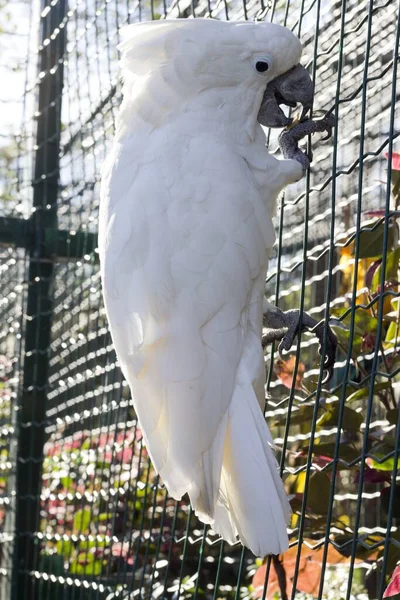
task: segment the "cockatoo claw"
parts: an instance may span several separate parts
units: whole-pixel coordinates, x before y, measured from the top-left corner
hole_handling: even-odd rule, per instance
[[[279,145],[283,155],[287,159],[293,159],[298,161],[302,164],[304,171],[308,168],[312,157],[308,157],[298,148],[298,142],[305,137],[318,132],[326,132],[327,134],[322,140],[328,140],[332,135],[332,130],[335,124],[335,118],[332,113],[328,113],[321,119],[314,120],[310,119],[301,120],[290,127],[283,130],[279,137]]]
[[[282,358],[284,351],[289,351],[298,333],[301,319],[301,331],[308,331],[315,334],[319,342],[319,353],[321,356],[324,336],[324,322],[318,322],[304,311],[300,319],[300,310],[291,310],[284,312],[274,306],[264,314],[264,325],[266,329],[265,335],[263,335],[263,344],[264,346],[275,341],[279,341],[278,352]],[[336,358],[337,340],[335,335],[328,324],[325,355],[323,360],[325,375],[322,383],[326,383],[332,376]]]

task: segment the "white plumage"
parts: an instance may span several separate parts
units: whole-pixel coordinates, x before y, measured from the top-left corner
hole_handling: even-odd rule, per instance
[[[103,171],[101,198],[99,244],[105,305],[116,350],[124,374],[130,386],[141,428],[152,460],[172,496],[178,500],[187,492],[197,516],[233,544],[238,538],[257,555],[283,552],[287,547],[286,524],[290,510],[271,445],[273,441],[263,416],[265,371],[261,340],[264,285],[268,255],[275,238],[272,222],[278,191],[302,176],[302,167],[296,160],[278,160],[268,154],[257,115],[267,83],[299,62],[302,47],[291,31],[273,24],[229,23],[198,19],[136,24],[123,29],[122,55],[123,99],[114,145]],[[268,60],[269,72],[260,74],[253,66],[259,59]]]

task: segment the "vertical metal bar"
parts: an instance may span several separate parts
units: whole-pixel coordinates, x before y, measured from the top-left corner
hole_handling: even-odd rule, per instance
[[[392,95],[389,127],[388,163],[385,206],[388,210],[390,206],[393,148],[395,128],[398,69],[400,46],[400,1],[397,2],[397,26],[395,36],[395,42],[393,50]],[[378,597],[382,599],[386,582],[386,575],[391,575],[391,573],[387,573],[387,564],[391,542],[391,535],[392,521],[394,517],[393,512],[395,504],[395,493],[397,477],[397,467],[400,451],[400,410],[396,426],[392,477],[390,484],[390,491],[385,540],[383,552],[379,586],[379,592]],[[378,312],[380,319],[382,316],[383,296],[379,301]],[[385,279],[385,269],[382,268],[381,281],[381,289],[384,290],[382,283]],[[388,218],[385,221],[385,232],[387,228]]]
[[[33,186],[33,210],[32,219],[33,242],[29,252],[28,290],[26,316],[23,384],[18,413],[18,441],[16,483],[17,498],[16,517],[16,543],[15,547],[12,598],[16,600],[32,600],[35,596],[35,583],[33,574],[38,568],[39,551],[38,542],[42,463],[45,438],[45,424],[49,350],[51,332],[53,261],[46,248],[45,239],[45,228],[57,226],[57,199],[59,179],[59,157],[61,118],[61,101],[63,77],[63,57],[65,46],[65,18],[67,0],[41,0],[41,33],[39,55],[37,137]]]

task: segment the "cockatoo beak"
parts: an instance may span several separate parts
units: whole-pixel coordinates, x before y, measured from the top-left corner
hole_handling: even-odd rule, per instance
[[[267,86],[263,98],[257,119],[260,124],[267,127],[284,127],[292,124],[292,119],[286,116],[280,107],[283,104],[295,108],[297,104],[301,104],[303,108],[301,115],[301,120],[304,119],[311,107],[314,93],[314,87],[310,75],[302,65],[298,64],[293,68],[272,80]]]

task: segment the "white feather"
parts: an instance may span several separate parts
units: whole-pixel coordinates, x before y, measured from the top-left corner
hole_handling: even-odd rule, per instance
[[[278,161],[266,152],[264,136],[255,120],[265,83],[253,74],[249,56],[267,46],[277,51],[274,76],[296,64],[301,53],[298,41],[289,31],[270,24],[231,24],[195,20],[130,26],[122,36],[124,96],[114,148],[104,168],[102,184],[99,243],[105,304],[113,339],[123,372],[130,386],[144,438],[155,467],[174,499],[188,493],[195,513],[233,544],[237,536],[257,555],[282,552],[287,546],[286,523],[290,510],[271,445],[272,439],[262,413],[265,375],[261,344],[262,302],[268,253],[275,239],[272,220],[279,189],[302,174],[296,161]]]

